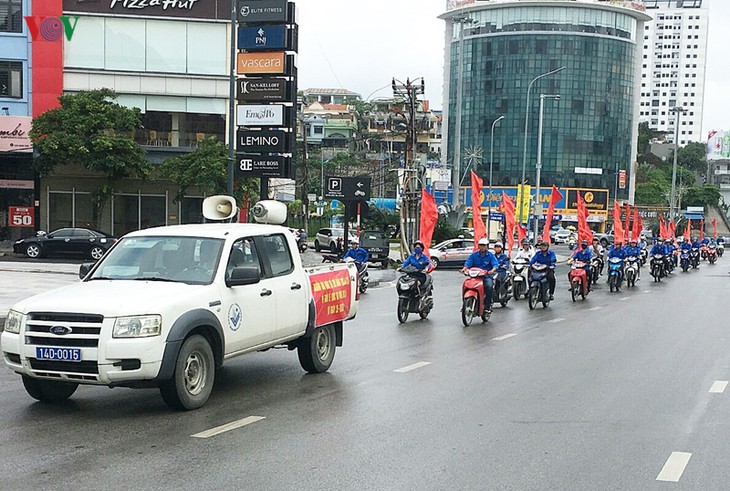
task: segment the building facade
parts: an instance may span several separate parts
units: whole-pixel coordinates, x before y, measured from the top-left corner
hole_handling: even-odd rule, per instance
[[[488,175],[489,155],[493,151],[493,185],[516,186],[522,178],[524,141],[527,140],[526,181],[535,185],[535,165],[537,160],[539,105],[540,95],[560,95],[560,101],[545,100],[541,184],[570,187],[609,189],[612,195],[620,170],[626,170],[632,178],[638,130],[638,92],[643,25],[649,19],[641,3],[616,0],[610,2],[598,0],[494,0],[488,1],[461,0],[447,2],[447,12],[441,16],[446,22],[444,95],[446,163],[454,167],[457,103],[461,113],[461,175],[465,175],[464,148],[483,149],[483,164],[476,169],[484,178]],[[493,149],[491,145],[491,125],[501,116],[505,117],[495,129]],[[562,72],[534,81],[537,77],[562,67]],[[630,186],[619,191],[619,197],[632,197]],[[459,77],[463,80],[462,95],[457,94]],[[529,115],[527,136],[525,130],[525,113]],[[463,56],[460,60],[459,46],[463,42]],[[528,106],[527,98],[528,88],[532,90]],[[464,72],[458,73],[461,60]]]
[[[670,109],[680,106],[686,111],[680,117],[678,144],[683,146],[692,141],[704,141],[702,126],[709,16],[708,3],[701,0],[645,0],[647,11],[654,19],[644,25],[643,42],[640,121],[649,123],[650,128],[666,133],[666,140],[673,143],[675,138],[677,116]]]

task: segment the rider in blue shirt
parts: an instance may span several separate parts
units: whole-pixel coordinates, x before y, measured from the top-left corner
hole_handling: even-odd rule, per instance
[[[607,255],[609,259],[610,264],[610,259],[615,258],[619,258],[622,260],[620,272],[622,279],[623,277],[623,265],[624,265],[623,261],[626,257],[626,253],[623,247],[621,241],[617,241],[609,250]],[[610,279],[610,274],[606,280],[609,281]],[[610,272],[610,266],[609,269]]]
[[[586,277],[589,279],[588,284],[588,289],[590,292],[591,276],[591,267],[592,253],[587,240],[583,240],[580,245],[580,246],[575,249],[571,258],[568,262],[570,265],[574,260],[579,261],[584,263],[584,269],[586,273]],[[570,281],[570,271],[568,274],[569,283]]]
[[[685,237],[683,241],[680,245],[680,251],[683,252],[688,252],[691,250],[693,246],[689,238]]]
[[[479,268],[484,270],[488,273],[483,279],[485,294],[485,310],[491,312],[493,289],[493,279],[492,275],[499,267],[499,262],[494,254],[488,250],[489,242],[487,238],[483,238],[478,241],[478,250],[472,253],[466,260],[462,271],[472,268]]]
[[[662,256],[666,255],[667,251],[665,247],[661,241],[656,241],[653,246],[650,252],[651,255],[662,255]]]
[[[413,243],[413,253],[409,255],[403,263],[401,268],[405,268],[408,266],[412,266],[420,271],[417,273],[410,273],[415,278],[423,285],[426,281],[426,275],[425,273],[431,265],[430,259],[424,254],[424,244],[419,240]]]
[[[351,240],[350,247],[343,257],[343,259],[351,258],[357,263],[359,268],[360,264],[367,262],[369,258],[367,251],[363,248],[359,247],[359,239],[355,238]]]
[[[627,257],[640,257],[642,248],[638,244],[636,239],[632,238],[629,242],[624,248],[624,252],[625,252]]]
[[[548,266],[546,278],[549,286],[550,300],[554,300],[555,282],[554,270],[557,259],[555,253],[549,249],[549,243],[540,240],[538,243],[539,250],[530,261],[531,266],[535,264],[535,263],[544,264]]]
[[[497,269],[497,281],[501,282],[504,281],[506,276],[510,269],[510,259],[508,255],[503,252],[503,248],[502,243],[498,242],[493,245],[494,253],[493,253],[497,260],[499,265]]]

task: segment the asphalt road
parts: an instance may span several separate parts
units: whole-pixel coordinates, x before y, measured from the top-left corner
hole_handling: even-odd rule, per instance
[[[529,311],[524,300],[495,310],[491,322],[463,328],[459,315],[461,277],[454,271],[436,271],[435,309],[427,321],[413,320],[399,326],[395,316],[396,294],[388,282],[362,296],[359,317],[345,326],[345,345],[339,349],[330,373],[305,376],[294,353],[276,349],[231,360],[219,374],[211,400],[201,410],[178,414],[167,410],[157,391],[83,387],[65,404],[49,406],[34,402],[25,393],[17,375],[0,369],[0,441],[0,489],[130,489],[373,490],[602,489],[630,490],[675,489],[722,490],[730,488],[730,423],[730,394],[723,391],[730,377],[730,344],[726,305],[730,277],[725,259],[655,285],[647,275],[633,290],[611,295],[604,283],[583,302],[570,302],[564,266],[559,272],[557,299],[548,308]],[[191,436],[232,422],[251,423],[205,439]]]

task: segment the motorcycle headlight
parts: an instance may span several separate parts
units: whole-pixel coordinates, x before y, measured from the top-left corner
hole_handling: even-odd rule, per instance
[[[132,338],[156,336],[161,334],[161,315],[149,315],[147,316],[121,317],[116,319],[113,330],[112,336],[115,338]]]
[[[7,316],[5,323],[4,330],[9,333],[18,334],[23,320],[24,315],[14,310],[10,310]]]

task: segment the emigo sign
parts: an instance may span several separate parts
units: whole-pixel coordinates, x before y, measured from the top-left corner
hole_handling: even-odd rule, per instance
[[[37,41],[39,35],[46,41],[52,42],[57,41],[64,35],[70,41],[77,25],[80,16],[67,16],[63,15],[58,17],[34,16],[24,16],[32,41]]]

